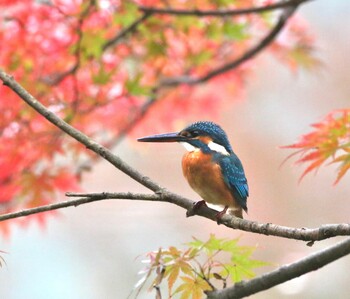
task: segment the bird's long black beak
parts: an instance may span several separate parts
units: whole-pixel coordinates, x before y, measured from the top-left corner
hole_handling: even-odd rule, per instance
[[[180,135],[177,133],[167,133],[163,134],[160,134],[148,136],[136,139],[140,142],[179,142],[186,141],[186,139],[185,137]]]

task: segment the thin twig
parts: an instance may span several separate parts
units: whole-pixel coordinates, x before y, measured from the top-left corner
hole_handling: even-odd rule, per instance
[[[238,9],[227,9],[209,10],[205,10],[195,9],[191,10],[168,8],[160,8],[145,6],[138,6],[139,10],[145,13],[150,13],[164,15],[189,16],[204,17],[211,16],[215,17],[234,16],[246,14],[257,14],[273,10],[294,6],[297,6],[305,2],[311,1],[313,0],[291,0],[289,1],[285,1],[263,6],[246,8]]]
[[[96,5],[95,0],[90,0],[88,4],[79,16],[77,20],[77,25],[75,30],[77,37],[76,46],[73,53],[75,57],[75,63],[67,70],[61,73],[45,77],[41,79],[44,83],[52,86],[60,83],[68,76],[73,74],[76,78],[76,74],[81,64],[81,50],[83,37],[84,33],[82,29],[84,23],[86,19],[91,11]],[[76,93],[78,93],[77,86],[77,79],[75,79],[75,85]]]
[[[111,199],[108,195],[101,193],[101,196],[85,197],[73,200],[64,201],[37,207],[23,210],[16,212],[0,215],[0,222],[8,220],[27,216],[40,213],[51,211],[63,208],[72,207],[72,206],[76,207],[80,205],[97,201]],[[115,199],[135,199],[147,201],[156,201],[154,200],[160,201],[160,197],[156,194],[141,194],[126,192],[128,193],[114,193],[112,198]]]
[[[72,69],[73,81],[74,88],[73,86],[74,99],[72,103],[72,107],[73,115],[75,114],[78,108],[80,101],[80,94],[78,81],[77,74],[78,69],[80,68],[82,57],[81,53],[82,49],[82,43],[84,35],[83,28],[84,23],[86,18],[87,18],[90,13],[91,10],[96,7],[96,3],[95,0],[90,0],[88,4],[79,17],[77,26],[76,31],[78,38],[76,43],[76,47],[74,51],[74,55],[76,58],[76,62]]]
[[[194,85],[206,82],[215,77],[226,72],[238,67],[243,63],[252,58],[260,52],[266,47],[275,39],[278,34],[284,27],[288,19],[293,15],[297,8],[298,7],[294,6],[286,9],[284,13],[280,17],[277,23],[267,35],[256,45],[250,49],[241,56],[234,60],[222,66],[215,69],[200,77],[183,76],[171,78],[167,78],[161,81],[158,88],[168,87],[172,87],[177,86],[181,84]]]
[[[131,24],[127,27],[123,29],[117,34],[112,38],[105,43],[102,47],[103,52],[104,51],[110,47],[115,45],[116,44],[125,37],[129,34],[135,31],[139,25],[146,21],[152,14],[151,12],[145,12],[142,16],[137,19]]]
[[[232,287],[207,293],[209,299],[225,299],[242,298],[268,289],[272,287],[318,269],[340,258],[350,254],[350,238],[347,239],[325,249],[303,258],[298,261],[288,265],[285,265],[275,270],[248,281],[244,281],[237,283]]]

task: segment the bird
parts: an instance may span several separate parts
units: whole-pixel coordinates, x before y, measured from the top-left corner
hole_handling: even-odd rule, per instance
[[[243,218],[243,209],[247,214],[247,199],[249,195],[249,189],[247,180],[242,163],[233,150],[231,145],[225,132],[218,124],[210,121],[198,121],[191,124],[179,132],[153,135],[136,139],[140,142],[177,142],[182,144],[187,150],[182,159],[182,166],[183,174],[190,186],[203,200],[196,202],[193,208],[198,208],[206,203],[214,205],[220,206],[224,208],[215,215],[218,223],[226,212],[236,217]]]

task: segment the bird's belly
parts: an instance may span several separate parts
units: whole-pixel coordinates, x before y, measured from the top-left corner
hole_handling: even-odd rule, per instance
[[[228,206],[234,208],[240,208],[233,197],[228,187],[223,180],[222,173],[219,165],[213,162],[210,155],[195,151],[186,154],[183,158],[182,163],[183,173],[192,189],[198,193],[206,202],[216,205]]]

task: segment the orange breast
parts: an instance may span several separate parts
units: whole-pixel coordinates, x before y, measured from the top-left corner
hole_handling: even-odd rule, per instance
[[[213,162],[210,154],[205,154],[198,150],[185,154],[182,160],[183,173],[192,189],[198,193],[206,202],[217,205],[226,206],[236,210],[241,210],[241,208],[232,195],[228,187],[223,180],[222,173],[219,165]]]

